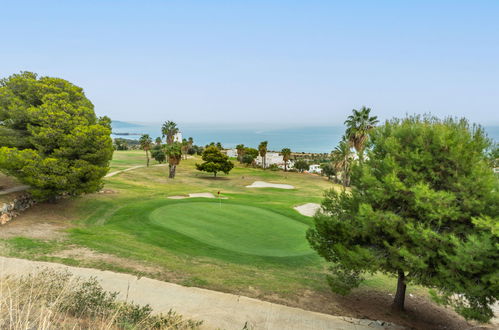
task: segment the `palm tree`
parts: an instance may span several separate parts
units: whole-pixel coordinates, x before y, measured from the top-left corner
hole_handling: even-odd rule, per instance
[[[181,145],[181,149],[182,153],[184,159],[187,159],[187,153],[189,149],[189,141],[185,139],[184,138]]]
[[[157,137],[155,140],[155,144],[157,145],[161,145],[162,141],[161,137]]]
[[[284,166],[284,170],[287,171],[287,163],[289,160],[291,156],[291,150],[288,148],[283,148],[281,151],[282,157],[283,155]]]
[[[192,137],[190,137],[189,136],[188,141],[189,148],[192,148],[194,142]]]
[[[174,142],[174,138],[177,133],[179,132],[179,128],[178,128],[176,123],[172,121],[166,121],[162,126],[161,130],[163,138],[166,137],[166,141],[168,145],[170,145]]]
[[[242,159],[244,155],[245,148],[244,144],[239,144],[236,146],[237,154],[237,158],[240,163],[242,162]]]
[[[179,164],[182,157],[182,144],[178,142],[174,142],[165,146],[165,153],[168,157],[169,169],[169,178],[172,178],[171,179],[175,178],[176,170],[176,166]]]
[[[354,147],[357,152],[360,162],[363,162],[364,152],[369,136],[369,133],[375,126],[379,121],[376,116],[370,116],[371,109],[364,106],[359,110],[353,109],[352,111],[352,115],[348,116],[345,125],[347,126],[346,133],[346,137],[351,147]]]
[[[264,170],[266,167],[266,157],[268,141],[264,141],[260,143],[258,147],[259,153],[262,158],[262,163]]]
[[[331,154],[332,162],[337,172],[341,172],[342,178],[341,180],[344,187],[348,186],[350,180],[349,178],[352,160],[353,160],[351,148],[348,141],[344,138],[332,152]]]
[[[152,140],[148,134],[145,134],[140,137],[139,142],[142,150],[145,150],[147,161],[147,167],[149,166],[149,162],[150,160],[149,155],[149,151],[151,148]]]

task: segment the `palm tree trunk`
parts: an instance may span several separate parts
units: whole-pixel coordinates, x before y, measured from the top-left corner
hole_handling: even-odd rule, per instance
[[[405,299],[406,287],[405,279],[405,275],[403,271],[399,270],[398,273],[397,291],[392,305],[392,308],[400,311],[404,310]]]
[[[148,150],[146,150],[147,165],[148,168],[149,166],[150,160],[148,152]]]
[[[169,168],[169,178],[174,179],[176,170],[176,165],[171,165],[170,163]]]

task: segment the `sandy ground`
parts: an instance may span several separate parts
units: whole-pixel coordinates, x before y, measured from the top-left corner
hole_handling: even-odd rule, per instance
[[[289,189],[294,189],[295,187],[291,185],[285,184],[280,184],[272,183],[261,181],[256,181],[249,185],[245,187],[250,188],[270,188]]]
[[[293,208],[301,214],[305,216],[313,217],[315,214],[320,208],[320,204],[314,203],[307,203],[295,207]]]
[[[144,277],[138,278],[131,275],[93,269],[73,267],[53,263],[32,261],[21,259],[0,257],[0,275],[18,275],[31,273],[41,269],[53,269],[66,270],[77,276],[84,278],[96,277],[105,290],[120,292],[119,298],[142,305],[149,304],[155,312],[167,313],[171,308],[187,318],[203,320],[203,329],[242,329],[246,323],[250,329],[298,329],[302,330],[311,329],[343,329],[347,330],[376,329],[396,329],[395,326],[383,326],[377,321],[335,316],[313,312],[241,296],[192,287],[185,287]]]

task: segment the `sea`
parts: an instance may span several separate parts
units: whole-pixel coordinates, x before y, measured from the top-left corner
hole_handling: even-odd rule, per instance
[[[195,145],[203,146],[213,142],[221,142],[225,148],[232,148],[239,144],[243,144],[248,147],[256,148],[261,141],[268,141],[268,149],[278,151],[285,147],[290,149],[294,152],[319,153],[328,153],[332,151],[341,139],[345,131],[345,127],[341,125],[335,126],[298,126],[282,128],[260,127],[241,127],[229,124],[225,125],[219,125],[181,124],[179,125],[183,138],[193,137]],[[113,138],[119,137],[129,139],[137,139],[143,134],[149,134],[153,140],[157,137],[161,137],[161,124],[142,123],[119,121],[112,121]],[[486,126],[485,129],[489,137],[497,143],[499,140],[499,126]]]

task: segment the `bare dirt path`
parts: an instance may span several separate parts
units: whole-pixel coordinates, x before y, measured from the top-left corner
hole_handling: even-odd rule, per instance
[[[29,186],[25,185],[20,185],[22,186],[18,186],[10,188],[3,190],[0,191],[0,195],[4,195],[16,192],[24,191],[30,188]]]
[[[105,178],[114,176],[121,173],[133,170],[138,168],[145,167],[145,165],[137,165],[139,166],[135,166],[122,170],[116,171],[109,173],[103,177],[105,177]]]
[[[124,169],[125,170],[120,170],[112,172],[109,173],[104,176],[105,178],[114,176],[121,173],[133,170],[139,168],[146,167],[146,165],[139,165],[128,168]],[[156,165],[151,165],[154,166],[166,166],[166,164],[154,164]]]
[[[364,320],[335,316],[313,312],[236,295],[192,287],[185,287],[175,284],[151,279],[143,277],[139,278],[131,275],[93,269],[73,267],[54,263],[33,261],[22,259],[0,257],[0,276],[11,275],[21,275],[31,273],[41,269],[67,270],[73,274],[84,278],[95,277],[99,280],[105,290],[120,292],[120,299],[127,299],[141,305],[149,304],[156,313],[167,313],[171,308],[187,318],[203,320],[203,329],[242,329],[245,324],[251,329],[343,329],[347,330],[376,329],[397,329],[393,326],[382,325],[377,321]]]

